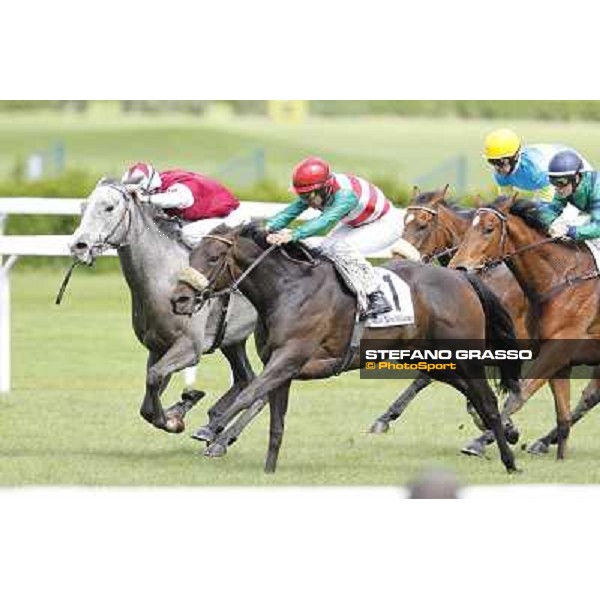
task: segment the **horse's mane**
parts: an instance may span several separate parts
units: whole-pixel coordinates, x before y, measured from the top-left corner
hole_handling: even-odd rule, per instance
[[[240,231],[240,236],[249,238],[257,244],[263,250],[267,249],[269,245],[266,240],[267,233],[264,226],[264,220],[257,218],[253,218],[247,223],[241,226]],[[224,226],[220,226],[213,232],[218,233],[218,229]]]
[[[292,242],[281,247],[281,253],[287,260],[299,264],[311,266],[317,264],[313,261],[318,261],[323,255],[319,248],[309,247],[304,244],[301,242]],[[265,231],[263,219],[252,219],[250,222],[242,226],[240,231],[240,235],[250,239],[263,250],[267,250],[270,246],[266,240],[267,232]],[[217,233],[216,229],[213,233]]]
[[[509,213],[522,219],[525,223],[527,225],[541,234],[547,235],[547,226],[540,221],[538,214],[538,207],[536,203],[528,199],[517,199],[512,205],[509,210]],[[490,205],[496,208],[508,199],[505,197],[499,197]]]
[[[181,234],[181,227],[180,220],[176,217],[172,217],[166,213],[163,209],[150,203],[143,203],[135,202],[144,218],[151,220],[155,223],[160,232],[171,240],[178,243],[183,247],[188,248],[183,241]],[[97,187],[106,186],[116,188],[126,193],[127,191],[120,180],[113,177],[104,177],[97,183]],[[130,198],[129,201],[136,202]]]

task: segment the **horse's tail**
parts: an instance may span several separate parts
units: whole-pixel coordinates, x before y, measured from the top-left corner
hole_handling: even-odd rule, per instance
[[[476,292],[482,304],[486,320],[486,342],[492,350],[519,350],[518,341],[515,334],[512,318],[496,296],[479,278],[472,274],[465,273],[466,277]],[[500,376],[499,389],[505,392],[519,392],[522,363],[520,359],[498,361]]]

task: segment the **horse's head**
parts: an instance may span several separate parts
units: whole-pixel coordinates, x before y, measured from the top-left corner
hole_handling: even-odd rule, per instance
[[[509,197],[500,196],[490,204],[478,208],[469,228],[449,266],[455,268],[470,271],[479,269],[494,262],[502,260],[515,249],[514,243],[509,233],[509,228],[511,224],[522,229],[529,229],[528,225],[514,216],[518,207],[533,206],[521,200],[517,202],[517,195]]]
[[[180,274],[176,285],[171,295],[171,304],[174,314],[190,315],[200,309],[211,293],[219,291],[227,286],[232,281],[232,256],[240,228],[231,228],[221,225],[203,238],[190,255],[190,266],[185,268]]]
[[[171,296],[172,309],[176,314],[190,315],[199,310],[211,295],[228,287],[240,275],[247,261],[252,262],[264,249],[269,247],[265,240],[266,234],[256,221],[232,228],[222,225],[212,231],[202,239],[190,255],[190,265],[181,272],[176,286]]]
[[[429,192],[421,192],[416,185],[413,189],[413,196],[410,204],[407,208],[404,221],[403,239],[413,245],[422,256],[430,256],[450,245],[451,240],[446,240],[448,229],[443,222],[444,216],[440,208],[443,204],[448,189],[448,185],[440,190]]]
[[[79,225],[72,237],[70,245],[70,251],[73,258],[85,264],[92,264],[96,256],[100,254],[106,246],[118,247],[126,244],[126,240],[131,226],[131,204],[135,202],[134,197],[134,188],[127,184],[122,184],[112,180],[102,179],[90,195]]]

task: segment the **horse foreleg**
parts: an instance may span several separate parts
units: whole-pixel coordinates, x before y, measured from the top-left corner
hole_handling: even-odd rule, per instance
[[[180,433],[186,428],[180,411],[172,411],[167,416],[162,406],[160,398],[172,374],[186,367],[195,365],[198,361],[198,354],[192,341],[186,337],[181,337],[155,362],[148,366],[146,380],[146,395],[142,408],[142,416],[156,427],[171,433]],[[151,412],[147,412],[148,406],[152,407]]]
[[[417,377],[413,380],[408,388],[404,390],[400,396],[390,406],[385,413],[378,417],[369,429],[369,433],[381,434],[388,431],[390,422],[394,421],[399,418],[419,392],[431,384],[432,380],[426,373],[419,373]]]
[[[246,348],[246,340],[227,347],[220,347],[221,351],[228,361],[230,366],[233,379],[232,385],[226,393],[218,399],[212,407],[208,410],[209,423],[201,427],[190,436],[194,439],[209,443],[213,441],[218,433],[216,424],[222,415],[225,409],[229,407],[237,396],[255,377],[255,375],[247,355]]]
[[[266,404],[269,394],[281,386],[290,382],[300,371],[310,357],[313,349],[305,345],[301,353],[292,348],[284,348],[274,352],[260,375],[255,379],[239,394],[230,407],[227,408],[218,420],[216,425],[221,431],[217,437],[207,448],[204,454],[211,457],[223,456],[226,452],[227,446],[234,442],[242,431]],[[224,429],[238,413],[246,409],[246,412],[235,423],[226,429]]]

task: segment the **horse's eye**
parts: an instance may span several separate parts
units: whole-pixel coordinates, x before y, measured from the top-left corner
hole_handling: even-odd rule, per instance
[[[424,230],[428,227],[428,223],[426,222],[421,222],[423,223],[419,223],[418,228],[420,231]]]
[[[111,212],[113,211],[115,207],[112,205],[110,205],[106,207],[105,211],[107,212]]]

